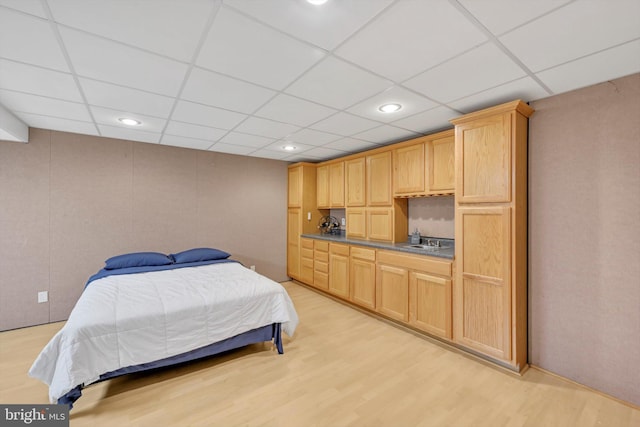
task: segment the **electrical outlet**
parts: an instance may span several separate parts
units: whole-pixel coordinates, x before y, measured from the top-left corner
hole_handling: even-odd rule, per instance
[[[341,224],[343,227],[346,226],[346,220],[345,218],[341,218]]]
[[[44,303],[48,302],[48,291],[42,291],[38,292],[38,303]]]

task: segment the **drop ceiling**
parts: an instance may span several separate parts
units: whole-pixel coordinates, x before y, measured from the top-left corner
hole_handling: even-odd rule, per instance
[[[528,102],[640,71],[640,0],[329,0],[319,7],[302,0],[0,0],[0,139],[21,140],[7,123],[32,127],[288,161],[314,161],[325,160],[449,128],[449,120],[475,110],[518,98]],[[392,114],[377,110],[384,103],[400,103],[403,108]],[[142,122],[132,128],[117,121],[126,116]],[[285,145],[297,147],[292,151],[282,150]]]

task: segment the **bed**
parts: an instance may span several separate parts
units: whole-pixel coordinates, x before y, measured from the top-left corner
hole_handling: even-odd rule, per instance
[[[71,409],[85,386],[118,376],[189,361],[258,342],[273,341],[279,353],[283,353],[281,331],[292,337],[299,320],[294,306],[285,289],[279,284],[229,259],[229,253],[211,248],[197,248],[171,255],[149,252],[118,255],[107,260],[104,268],[90,278],[64,326],[47,344],[29,370],[29,375],[42,381],[49,386],[50,403],[68,404]]]

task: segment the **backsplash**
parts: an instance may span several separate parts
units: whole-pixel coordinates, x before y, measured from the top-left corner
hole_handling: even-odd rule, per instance
[[[453,239],[454,235],[455,200],[453,196],[439,196],[435,197],[412,198],[408,199],[408,234],[410,234],[417,228],[422,236]]]

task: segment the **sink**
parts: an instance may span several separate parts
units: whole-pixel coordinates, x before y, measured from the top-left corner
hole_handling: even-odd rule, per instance
[[[420,245],[417,244],[413,245],[409,245],[409,247],[418,249],[429,250],[433,250],[433,251],[437,250],[442,249],[442,247],[431,245]]]

